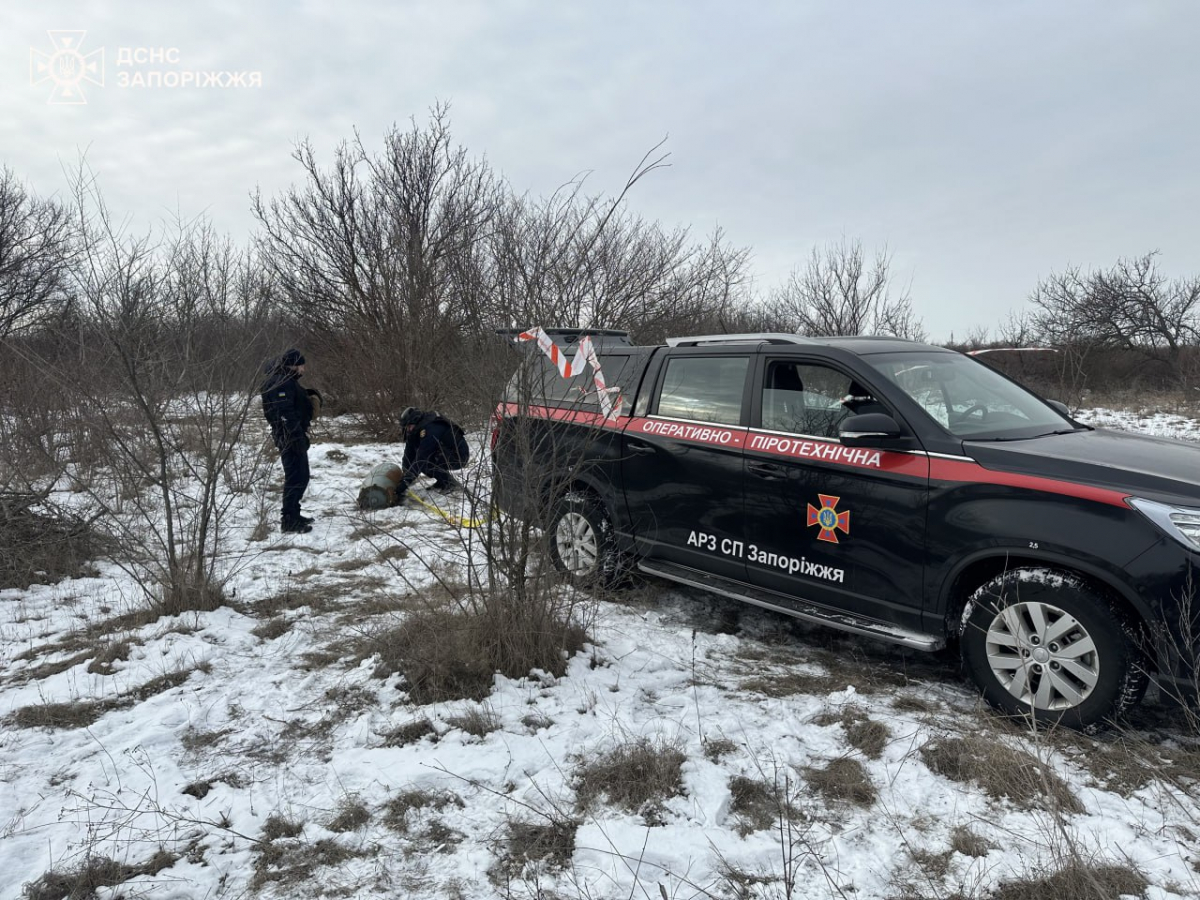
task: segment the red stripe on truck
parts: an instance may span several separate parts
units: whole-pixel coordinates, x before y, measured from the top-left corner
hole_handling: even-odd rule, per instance
[[[535,406],[524,407],[514,403],[500,405],[497,412],[515,416],[522,411],[533,416],[639,435],[653,436],[745,451],[793,461],[819,463],[878,471],[942,482],[970,484],[992,484],[1066,496],[1127,508],[1127,492],[1044,477],[988,469],[974,461],[945,459],[921,454],[848,447],[837,441],[782,435],[735,426],[713,425],[660,418],[626,417],[613,421],[598,413],[578,409]]]

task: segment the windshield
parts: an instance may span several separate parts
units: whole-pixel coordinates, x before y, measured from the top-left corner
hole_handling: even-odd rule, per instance
[[[866,360],[888,380],[906,394],[944,429],[963,440],[1014,440],[1073,430],[1079,427],[1035,395],[1002,376],[984,364],[967,356],[951,352],[908,352],[866,356]]]

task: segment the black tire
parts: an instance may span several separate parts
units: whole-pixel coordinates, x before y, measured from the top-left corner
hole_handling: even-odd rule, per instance
[[[963,614],[960,648],[964,667],[992,706],[1007,714],[1094,733],[1140,701],[1149,682],[1147,667],[1138,646],[1136,627],[1126,612],[1108,597],[1071,573],[1040,567],[1008,570],[974,591]]]
[[[594,494],[581,491],[571,491],[561,499],[548,523],[546,533],[552,563],[568,582],[578,587],[606,587],[615,584],[623,573],[620,557],[615,544],[611,520],[604,506]]]

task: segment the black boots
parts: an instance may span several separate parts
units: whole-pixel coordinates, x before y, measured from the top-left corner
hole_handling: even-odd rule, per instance
[[[286,521],[282,522],[281,533],[291,533],[302,534],[311,532],[312,528],[311,521],[302,515],[299,519]]]

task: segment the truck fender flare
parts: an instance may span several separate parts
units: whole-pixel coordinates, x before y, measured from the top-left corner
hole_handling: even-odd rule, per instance
[[[1153,628],[1154,615],[1143,599],[1125,585],[1113,577],[1112,573],[1089,562],[1070,556],[1040,549],[992,547],[978,550],[962,558],[955,564],[939,587],[937,612],[945,616],[950,614],[955,598],[951,594],[955,584],[966,569],[979,562],[989,559],[1001,560],[1014,557],[1017,561],[1012,567],[1024,566],[1031,563],[1042,564],[1078,572],[1109,589],[1133,610],[1144,624]]]

